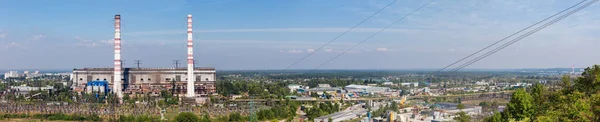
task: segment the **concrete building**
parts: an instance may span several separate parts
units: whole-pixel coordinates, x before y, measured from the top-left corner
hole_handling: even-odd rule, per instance
[[[159,94],[161,90],[170,90],[174,87],[176,92],[181,95],[185,95],[187,91],[187,68],[124,68],[122,82],[123,92],[129,94],[145,94],[143,93]],[[111,89],[114,84],[113,68],[84,68],[82,69],[74,69],[72,77],[74,91],[83,91],[85,88],[88,81],[108,81]],[[194,72],[195,82],[194,80],[195,91],[199,96],[204,97],[216,92],[215,80],[216,76],[216,72],[214,68],[195,68]]]
[[[396,85],[392,82],[383,82],[382,85],[390,86],[394,86]]]
[[[17,96],[20,96],[25,95],[30,93],[28,92],[39,90],[45,91],[49,90],[54,89],[52,86],[38,87],[22,86],[10,86],[10,89],[13,91],[15,91]]]
[[[364,92],[372,94],[376,93],[380,93],[387,92],[391,89],[387,87],[376,87],[372,86],[358,85],[349,85],[344,88],[349,92]]]
[[[318,84],[318,87],[323,88],[327,88],[332,87],[328,84]]]
[[[74,69],[71,76],[73,82],[72,89],[79,92],[86,90],[86,84],[91,81],[107,81],[111,91],[116,94],[118,98],[123,98],[123,93],[128,94],[142,94],[149,93],[157,96],[162,90],[169,90],[186,97],[189,98],[195,99],[195,102],[207,100],[207,96],[217,92],[215,84],[216,78],[216,72],[215,68],[209,67],[206,68],[196,67],[194,63],[193,51],[192,28],[192,16],[187,14],[187,47],[182,46],[181,48],[187,48],[187,67],[181,68],[177,67],[173,68],[126,68],[122,66],[121,53],[122,46],[121,45],[121,15],[115,15],[114,22],[114,60],[112,68],[90,68]]]
[[[419,83],[417,82],[411,82],[409,83],[400,83],[401,86],[410,87],[418,87]]]
[[[339,90],[341,93],[342,88],[338,87],[317,87],[319,88],[314,88],[308,89],[308,92],[313,93],[315,93],[319,95],[322,95],[323,91],[324,92],[328,94],[336,94]]]
[[[8,71],[10,72],[6,72],[4,75],[4,79],[13,78],[15,78],[20,77],[19,73],[16,71]]]
[[[288,87],[289,90],[290,88],[290,92],[294,92],[298,90],[298,89],[302,89],[302,86],[297,84],[290,84],[286,87]]]
[[[38,71],[34,71],[33,73],[29,72],[24,75],[26,75],[26,79],[34,78],[44,76]]]

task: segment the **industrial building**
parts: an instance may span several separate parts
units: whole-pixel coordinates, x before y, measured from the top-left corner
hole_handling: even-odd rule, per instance
[[[124,87],[123,92],[127,94],[143,94],[148,93],[158,95],[161,90],[172,90],[181,95],[185,95],[187,92],[187,72],[185,68],[124,68],[123,77],[123,85]],[[111,87],[114,81],[113,72],[113,68],[85,68],[81,69],[74,69],[72,77],[74,90],[77,91],[86,91],[87,83],[91,81],[107,81]],[[214,81],[215,81],[216,73],[214,68],[195,68],[194,72],[195,82],[195,93],[199,94],[202,97],[216,92]]]
[[[351,84],[353,85],[347,85],[345,88],[347,91],[353,93],[353,92],[358,93],[364,92],[365,93],[372,94],[388,92],[391,89],[387,87],[377,87],[371,86],[359,85],[355,85]]]
[[[161,90],[167,90],[175,92],[177,94],[184,95],[188,98],[197,98],[206,97],[216,92],[215,82],[216,78],[216,73],[215,68],[207,67],[203,68],[194,66],[193,50],[192,23],[192,15],[187,15],[187,68],[126,68],[122,67],[121,52],[121,15],[115,15],[114,52],[114,68],[87,68],[73,69],[71,76],[71,80],[73,81],[72,90],[80,92],[89,91],[86,89],[92,89],[88,83],[94,81],[106,81],[110,89],[106,89],[116,94],[119,98],[123,98],[123,93],[128,94],[151,94],[158,95]]]

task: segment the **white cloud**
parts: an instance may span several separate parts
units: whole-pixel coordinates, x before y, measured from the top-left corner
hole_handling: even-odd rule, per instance
[[[6,37],[6,34],[0,34],[0,39],[2,39]]]
[[[31,40],[38,41],[36,40],[40,40],[46,38],[46,35],[41,34],[33,36]]]
[[[312,49],[307,49],[307,52],[314,52],[316,50]]]
[[[448,49],[449,52],[454,52],[456,50],[453,48]]]
[[[304,51],[303,50],[291,49],[289,50],[280,50],[280,53],[303,53]]]
[[[387,48],[379,48],[375,49],[378,51],[385,52],[390,50]]]
[[[112,39],[106,40],[93,41],[93,40],[84,39],[78,36],[73,37],[80,42],[75,43],[76,46],[85,47],[89,47],[91,48],[96,47],[102,45],[111,45],[115,42]]]
[[[303,53],[303,51],[301,50],[288,50],[288,53]]]
[[[10,42],[10,43],[2,45],[3,48],[5,48],[18,47],[22,45],[19,43],[14,42]]]
[[[331,49],[326,49],[323,51],[328,52],[333,52],[335,50]]]
[[[90,40],[81,40],[80,42],[76,43],[76,46],[87,47],[94,47],[98,46],[98,43],[94,42]]]
[[[114,44],[114,40],[112,39],[108,39],[110,40],[100,40],[99,42],[103,44],[111,45]]]

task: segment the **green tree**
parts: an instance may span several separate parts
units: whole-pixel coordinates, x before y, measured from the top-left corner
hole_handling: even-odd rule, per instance
[[[572,86],[571,83],[571,79],[569,75],[564,75],[561,80],[562,84],[561,83],[561,87],[566,88],[568,88]]]
[[[203,115],[203,116],[200,121],[201,122],[211,122],[210,116],[207,114]]]
[[[600,91],[600,79],[598,78],[596,78],[600,76],[600,67],[599,65],[595,65],[590,68],[589,67],[585,69],[585,70],[581,75],[581,77],[578,77],[576,81],[575,79],[575,84],[574,88],[576,88],[580,91],[589,94],[587,95],[592,94],[597,92]]]
[[[189,112],[185,112],[178,114],[175,118],[175,122],[196,122],[200,121],[200,118],[194,114]]]
[[[245,121],[241,115],[239,115],[241,114],[236,112],[234,113],[230,113],[229,116],[229,121],[232,122],[240,122]]]
[[[504,119],[503,119],[501,114],[497,112],[495,112],[492,116],[484,119],[484,122],[504,122],[508,120]]]
[[[460,111],[462,112],[457,113],[458,115],[457,117],[453,118],[455,120],[459,122],[469,122],[470,120],[470,116],[466,114],[467,113]]]
[[[515,91],[512,96],[510,101],[507,106],[507,109],[509,113],[507,114],[509,118],[513,118],[517,120],[521,120],[532,116],[534,112],[533,99],[524,89],[520,88]]]
[[[461,103],[460,102],[457,106],[457,109],[461,109],[461,110],[465,108],[465,105]]]
[[[547,91],[547,89],[541,84],[536,84],[531,90],[531,95],[533,99],[533,103],[535,104],[533,114],[532,120],[535,120],[535,116],[543,114],[543,113],[547,107],[546,105],[546,101],[547,95],[546,97]]]

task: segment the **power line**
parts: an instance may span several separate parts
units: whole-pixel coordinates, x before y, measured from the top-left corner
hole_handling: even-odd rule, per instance
[[[528,36],[537,32],[542,29],[555,23],[582,9],[598,1],[599,0],[595,0],[593,1],[588,3],[574,10],[570,11],[570,12],[555,19],[533,30],[510,41],[495,49],[468,62],[452,70],[453,71],[457,71],[480,60],[503,49],[508,46]]]
[[[495,49],[468,62],[452,70],[452,72],[455,72],[476,62],[505,48],[505,47],[509,46],[514,43],[519,41],[524,38],[528,37],[528,36],[533,34],[557,22],[569,16],[578,11],[587,7],[592,4],[593,4],[599,0],[594,0],[590,2],[589,2],[584,5],[577,8],[571,11],[566,14],[554,19],[551,21],[533,30],[529,31],[529,32],[514,39],[509,42],[506,43],[499,47],[495,48]],[[583,0],[585,1],[587,0]]]
[[[141,60],[135,60],[135,64],[137,65],[137,68],[140,68]]]
[[[313,70],[315,70],[328,63],[332,61],[342,55],[353,49],[358,46],[374,37],[380,33],[386,30],[395,24],[403,20],[409,16],[420,10],[428,5],[434,1],[436,0],[432,0],[427,3],[414,10],[408,14],[404,16],[398,20],[395,21],[384,28],[375,33],[367,38],[347,49],[341,53],[337,55],[323,63],[312,69]]]
[[[434,74],[438,73],[446,69],[451,66],[456,64],[481,52],[503,41],[514,36],[514,35],[518,34],[535,26],[556,16],[565,12],[566,11],[575,7],[578,6],[588,0],[582,0],[582,1],[570,7],[559,12],[544,19],[535,23],[535,24],[529,26],[514,33],[494,43],[475,52],[455,62],[454,62],[435,72]]]
[[[316,52],[320,50],[331,43],[349,32],[355,28],[368,20],[384,10],[386,8],[387,8],[397,1],[398,0],[395,0],[393,1],[387,5],[371,15],[365,19],[361,21],[352,27],[336,37],[329,41],[325,44],[321,46],[312,52],[308,54],[302,58],[292,64],[283,70],[284,71],[288,70],[289,69],[298,63],[302,61],[308,57],[312,55]]]
[[[180,60],[173,60],[175,65],[175,68],[178,68],[180,63],[179,64]]]

